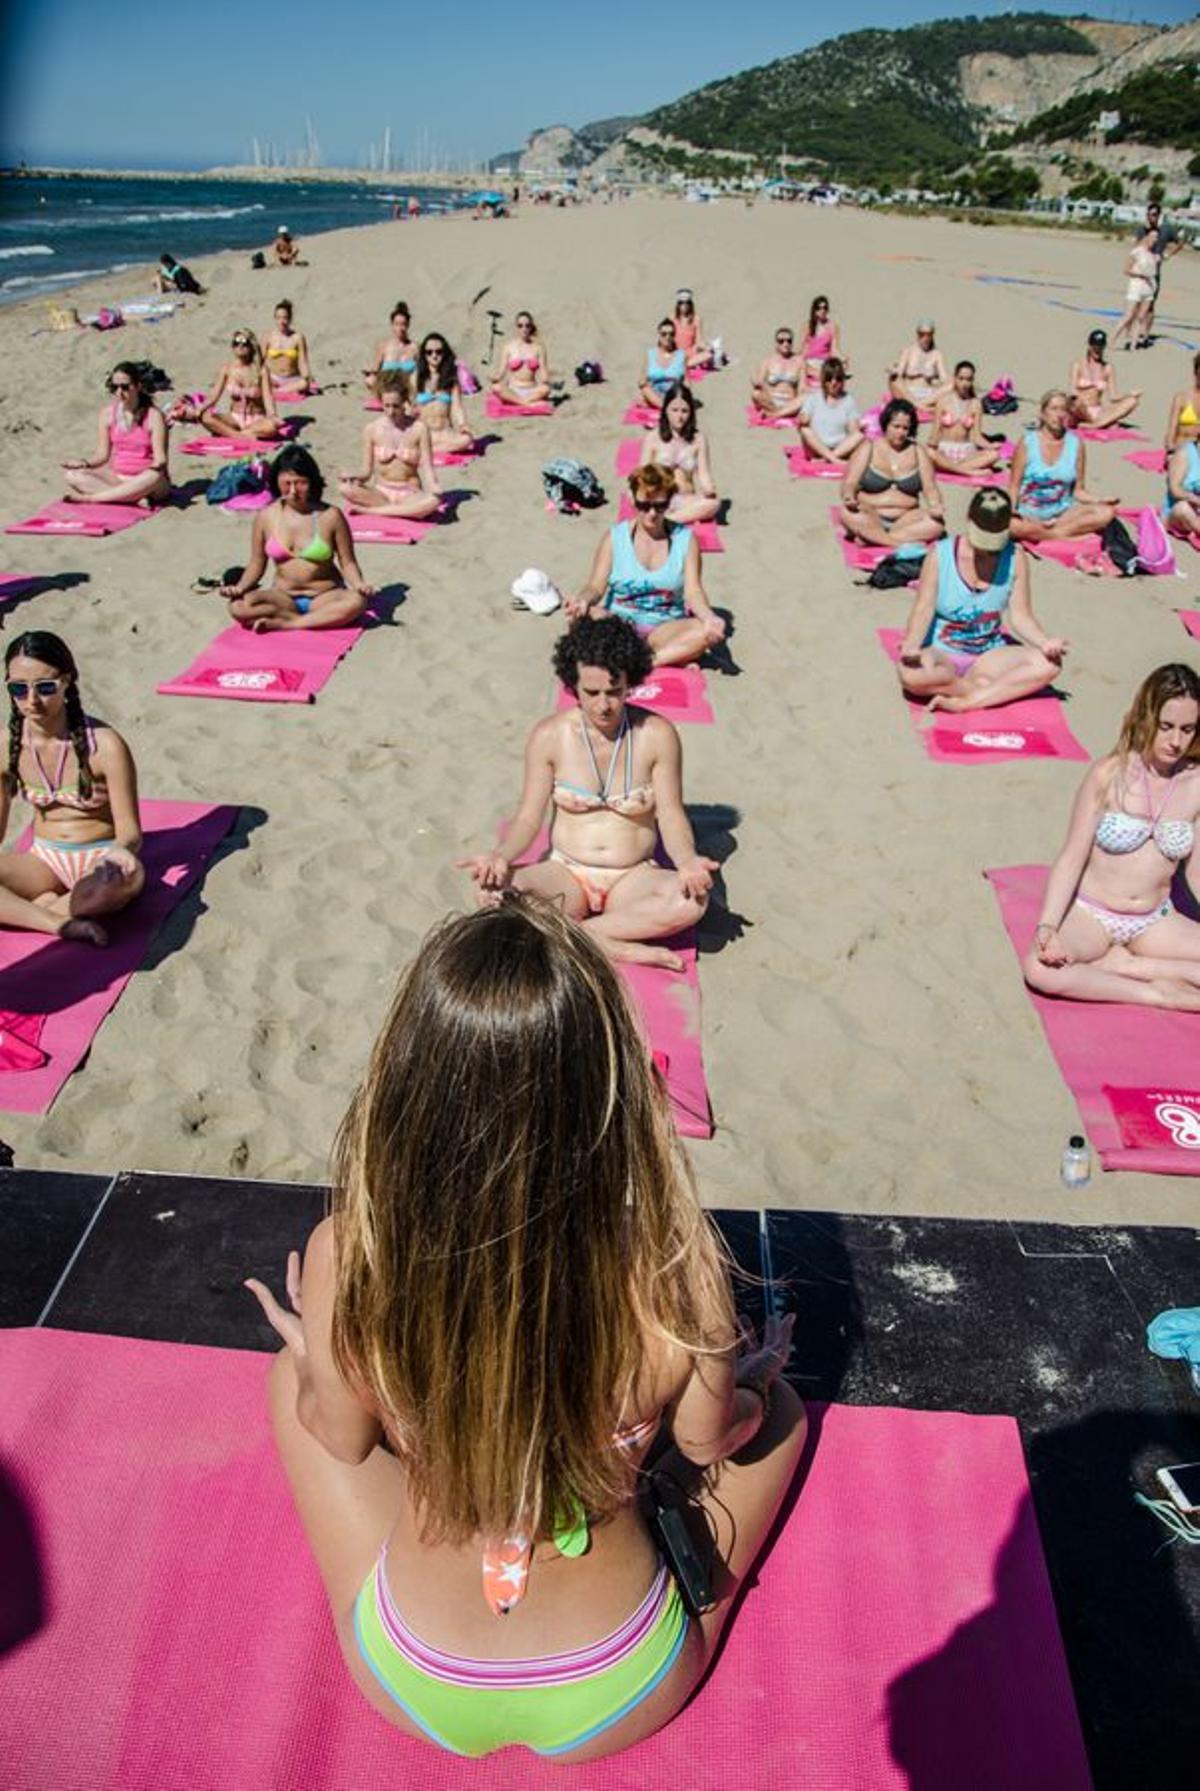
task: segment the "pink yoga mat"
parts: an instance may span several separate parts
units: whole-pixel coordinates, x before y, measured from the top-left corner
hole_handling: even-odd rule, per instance
[[[705,673],[696,666],[656,668],[647,682],[629,691],[629,701],[654,712],[673,722],[711,724],[715,719],[708,699]],[[577,699],[564,687],[560,686],[556,703],[558,711],[577,707]]]
[[[147,507],[135,504],[76,502],[58,500],[48,504],[32,517],[6,526],[4,533],[14,535],[36,535],[102,537],[123,532],[160,514],[162,507]]]
[[[840,518],[839,506],[830,506],[828,512],[835,539],[847,568],[851,570],[870,572],[895,550],[889,547],[868,545],[852,539],[845,534]],[[912,574],[909,583],[915,583],[919,577],[924,557],[913,555],[912,560]]]
[[[283,630],[259,634],[235,624],[222,630],[182,674],[156,686],[157,694],[266,702],[300,703],[313,701],[344,656],[355,646],[364,631],[361,626],[315,630]]]
[[[1200,1016],[1144,1007],[1053,999],[1028,991],[1052,1051],[1078,1105],[1083,1122],[1105,1169],[1200,1176]],[[1047,875],[1045,866],[1027,865],[985,871],[999,902],[1004,924],[1018,958],[1028,949],[1038,918]]]
[[[661,413],[657,408],[636,402],[629,406],[623,415],[621,420],[624,425],[650,428],[657,425]]]
[[[900,694],[929,758],[955,764],[984,764],[1039,757],[1051,757],[1086,761],[1089,755],[1072,733],[1064,717],[1062,701],[1047,693],[989,709],[955,713],[935,712],[935,722],[929,715],[925,705]],[[884,651],[893,664],[897,662],[904,631],[893,628],[880,628],[875,632]]]
[[[392,516],[379,516],[369,512],[359,512],[346,509],[346,516],[352,538],[355,542],[391,545],[416,545],[437,525],[433,520],[413,520]]]
[[[223,511],[233,513],[252,513],[270,506],[274,500],[272,492],[268,489],[259,492],[241,493],[227,500],[220,506]]]
[[[1090,1781],[1016,1426],[1011,1418],[840,1406],[814,1409],[812,1461],[788,1521],[752,1579],[711,1678],[672,1724],[626,1753],[578,1768],[510,1751],[473,1763],[401,1734],[369,1707],[346,1673],[315,1567],[294,1511],[266,1421],[266,1355],[42,1329],[0,1333],[0,1440],[11,1507],[29,1540],[5,1565],[13,1636],[27,1636],[0,1659],[0,1780],[12,1791],[356,1791],[372,1786],[415,1791],[632,1791],[662,1785],[705,1791],[1088,1791]]]
[[[1077,435],[1084,440],[1101,443],[1110,442],[1143,442],[1150,439],[1143,432],[1125,424],[1114,424],[1101,429],[1090,425],[1079,425],[1076,429]]]
[[[104,921],[111,940],[106,949],[15,930],[0,931],[0,1003],[8,1020],[15,1014],[43,1020],[37,1042],[49,1060],[36,1070],[0,1070],[0,1112],[46,1113],[64,1084],[84,1058],[99,1027],[144,958],[149,941],[167,915],[201,875],[212,852],[234,823],[237,808],[202,803],[143,800],[140,805],[145,837],[143,855],[148,878],[143,893],[128,911]],[[31,836],[27,832],[16,842],[16,850],[26,850]]]
[[[796,431],[796,418],[769,418],[752,403],[746,406],[746,419],[749,426],[755,428]]]
[[[281,423],[282,436],[267,440],[250,437],[230,437],[199,435],[179,444],[178,452],[195,457],[211,457],[231,459],[251,457],[268,457],[277,451],[282,442],[298,435],[297,425],[288,419]]]
[[[1187,632],[1195,638],[1200,638],[1200,611],[1192,610],[1179,610],[1178,614]]]
[[[532,404],[512,404],[500,399],[496,394],[489,392],[485,400],[484,410],[486,416],[492,419],[499,419],[529,417],[543,417],[552,415],[555,407],[550,401],[544,401]]]
[[[691,529],[703,554],[723,553],[725,549],[720,528],[715,521],[709,520],[684,525]],[[623,493],[619,499],[618,521],[634,521],[636,514],[632,497],[627,493]]]
[[[1089,533],[1066,540],[1050,540],[1039,542],[1024,542],[1025,547],[1038,558],[1052,560],[1070,569],[1075,568],[1081,556],[1087,556],[1099,553],[1102,547],[1101,536],[1096,533]],[[1140,508],[1122,507],[1118,513],[1136,538]]]
[[[1124,460],[1150,473],[1165,474],[1166,468],[1166,454],[1164,449],[1142,449],[1123,455]]]
[[[845,472],[845,462],[833,463],[811,458],[803,445],[794,445],[784,448],[783,452],[792,476],[805,479],[823,479],[840,480]]]
[[[685,965],[682,972],[622,963],[618,967],[634,998],[652,1054],[667,1083],[676,1128],[683,1137],[711,1138],[713,1125],[702,1057],[700,1026],[700,995],[694,931],[658,942],[681,956]],[[550,853],[549,830],[543,829],[517,863],[523,865],[535,863]]]
[[[644,437],[623,438],[617,448],[615,460],[615,469],[618,476],[625,479],[642,463],[646,445]]]

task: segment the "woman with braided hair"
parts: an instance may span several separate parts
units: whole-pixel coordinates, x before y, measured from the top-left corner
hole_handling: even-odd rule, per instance
[[[67,644],[51,632],[29,631],[14,639],[4,656],[10,707],[7,764],[0,778],[0,839],[5,835],[13,796],[20,793],[34,811],[33,839],[28,852],[0,851],[0,926],[44,932],[97,945],[108,943],[98,918],[125,907],[142,891],[144,880],[135,765],[125,741],[114,730],[86,716],[79,691],[77,667]]]

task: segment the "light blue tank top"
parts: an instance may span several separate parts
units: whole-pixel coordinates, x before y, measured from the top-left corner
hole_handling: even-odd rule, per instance
[[[1061,454],[1053,466],[1047,465],[1041,453],[1039,431],[1029,430],[1025,436],[1026,466],[1017,506],[1019,513],[1037,520],[1051,520],[1068,510],[1074,502],[1078,457],[1078,436],[1073,432],[1068,432],[1064,439]]]
[[[937,545],[938,585],[935,616],[924,644],[943,648],[950,653],[979,654],[1004,643],[1001,625],[1003,613],[1010,599],[1016,571],[1015,547],[1010,541],[999,556],[994,581],[981,591],[966,585],[957,567],[956,538],[944,537]]]
[[[664,368],[655,361],[656,348],[649,348],[647,352],[647,383],[652,386],[657,393],[664,393],[672,384],[682,381],[685,375],[685,355],[683,349],[678,349]]]
[[[660,569],[648,570],[637,558],[633,545],[633,523],[619,522],[611,527],[612,569],[604,600],[606,609],[617,616],[644,627],[684,618],[686,614],[683,592],[685,562],[693,536],[690,528],[679,526],[672,531],[668,558]]]

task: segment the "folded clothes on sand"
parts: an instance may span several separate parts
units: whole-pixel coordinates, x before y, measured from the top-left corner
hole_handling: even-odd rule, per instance
[[[1200,1015],[1144,1006],[1067,1000],[1028,991],[1053,1053],[1077,1103],[1085,1127],[1105,1169],[1200,1176]],[[1048,875],[1046,866],[1028,865],[985,871],[999,902],[1004,925],[1018,958],[1030,948]]]

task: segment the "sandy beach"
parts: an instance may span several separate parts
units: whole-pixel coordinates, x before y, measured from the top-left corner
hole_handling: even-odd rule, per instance
[[[486,310],[533,309],[570,399],[553,418],[493,425],[504,439],[452,481],[472,493],[457,521],[414,549],[362,548],[363,571],[399,601],[392,626],[366,635],[312,707],[160,699],[153,686],[183,668],[226,620],[220,599],[192,594],[192,579],[244,561],[250,522],[195,501],[123,536],[96,541],[2,538],[4,570],[87,578],[9,607],[4,631],[45,626],[66,636],[80,661],[88,707],[123,731],[137,755],[143,794],[241,804],[242,822],[101,1029],[89,1057],[45,1118],[0,1117],[22,1165],[157,1169],[287,1180],[322,1180],[334,1131],[402,966],[431,922],[470,899],[454,859],[485,845],[518,794],[523,735],[554,698],[548,657],[562,623],[512,611],[508,584],[527,565],[574,589],[615,506],[614,454],[646,346],[678,283],[693,284],[708,333],[720,333],[735,364],[700,388],[719,490],[732,501],[725,553],[704,562],[709,598],[734,613],[736,676],[709,675],[716,726],[684,729],[685,790],[703,846],[724,860],[722,900],[702,934],[703,1041],[717,1133],[692,1150],[704,1198],[714,1205],[1194,1224],[1194,1179],[1099,1173],[1077,1194],[1059,1185],[1058,1158],[1078,1115],[1037,1023],[982,870],[1052,859],[1083,767],[1055,759],[957,769],[925,758],[873,631],[904,622],[909,596],[853,586],[826,523],[829,486],[789,479],[777,435],[744,427],[748,380],[781,321],[801,327],[814,292],[830,294],[861,402],[873,402],[917,315],[933,314],[947,361],[969,354],[985,382],[1007,370],[1026,402],[1064,379],[1096,317],[1123,292],[1121,245],[1085,236],[795,207],[640,200],[573,211],[529,210],[510,222],[430,221],[323,235],[306,244],[307,268],[254,273],[243,256],[195,264],[210,293],[158,325],[51,335],[41,303],[0,311],[0,471],[7,519],[59,495],[58,461],[91,450],[104,375],[117,358],[153,358],[183,391],[210,381],[236,324],[266,332],[275,300],[292,296],[323,387],[304,437],[329,477],[355,462],[363,416],[360,372],[398,297],[409,301],[417,334],[437,326],[477,368],[487,342]],[[1108,582],[1037,564],[1033,603],[1046,628],[1071,639],[1069,725],[1093,756],[1110,748],[1132,689],[1155,664],[1197,657],[1173,610],[1195,600],[1200,557],[1179,549],[1186,580]],[[1116,355],[1118,382],[1146,388],[1136,422],[1159,444],[1169,400],[1191,363],[1181,341],[1161,340],[1152,353]],[[539,467],[558,453],[588,462],[610,491],[608,509],[571,520],[545,513]],[[1168,264],[1161,335],[1200,338],[1200,267],[1186,254]],[[1158,502],[1162,485],[1107,444],[1089,447],[1089,485],[1133,503]],[[146,272],[68,298],[82,307],[146,291]],[[578,391],[569,372],[584,356],[602,360],[608,383]],[[174,457],[176,483],[217,465]],[[946,488],[955,523],[970,493]]]

